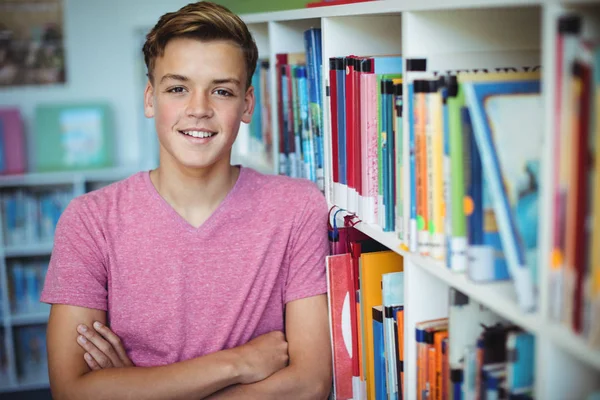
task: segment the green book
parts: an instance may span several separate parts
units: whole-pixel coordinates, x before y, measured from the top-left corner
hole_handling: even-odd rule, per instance
[[[32,137],[33,146],[34,172],[85,170],[112,167],[114,162],[113,154],[115,154],[111,108],[106,103],[88,103],[86,104],[48,104],[38,106],[35,111],[35,126]]]

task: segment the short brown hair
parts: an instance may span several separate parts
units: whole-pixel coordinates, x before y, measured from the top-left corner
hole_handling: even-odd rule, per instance
[[[255,42],[246,25],[240,18],[225,7],[211,2],[201,1],[202,2],[191,3],[174,12],[164,14],[153,28],[147,35],[143,50],[144,57],[149,79],[153,82],[153,72],[156,58],[163,55],[166,46],[169,41],[176,38],[191,38],[203,41],[222,40],[229,40],[240,46],[244,54],[247,73],[247,88],[251,85],[252,75],[254,74],[258,57],[258,51]]]

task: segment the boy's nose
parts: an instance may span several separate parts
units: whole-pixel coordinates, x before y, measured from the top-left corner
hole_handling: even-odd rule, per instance
[[[195,94],[191,96],[186,108],[186,116],[194,118],[208,118],[212,117],[213,113],[212,106],[211,107],[209,96],[203,93]]]

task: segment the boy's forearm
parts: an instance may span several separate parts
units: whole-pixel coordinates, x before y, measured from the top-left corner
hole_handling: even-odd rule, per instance
[[[234,385],[218,392],[209,397],[210,400],[241,399],[283,399],[292,398],[296,400],[309,399],[311,400],[327,398],[331,385],[331,376],[316,376],[293,366],[289,366],[281,370],[264,380],[256,383],[245,385]]]
[[[52,393],[55,399],[129,399],[202,399],[224,388],[239,383],[240,379],[236,352],[225,350],[202,357],[165,366],[144,368],[140,367],[113,368],[90,372],[80,377],[62,393]]]

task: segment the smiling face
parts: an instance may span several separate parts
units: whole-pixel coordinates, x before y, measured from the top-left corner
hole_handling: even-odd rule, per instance
[[[173,163],[181,167],[195,169],[204,169],[223,164],[229,165],[232,146],[237,136],[240,122],[250,123],[254,103],[253,87],[246,89],[247,75],[243,53],[239,46],[229,41],[204,41],[188,38],[177,38],[168,42],[162,56],[156,58],[153,73],[153,83],[148,83],[145,92],[145,117],[155,117],[155,124],[160,144],[160,164]]]

